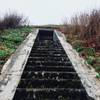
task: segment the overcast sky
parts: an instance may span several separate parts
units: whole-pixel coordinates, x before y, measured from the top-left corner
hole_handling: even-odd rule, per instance
[[[32,24],[36,24],[40,25],[45,24],[59,24],[63,22],[61,21],[65,20],[63,19],[67,17],[69,18],[75,14],[82,12],[88,11],[87,12],[91,11],[91,10],[96,8],[100,8],[100,0],[0,0],[0,15],[3,15],[4,13],[9,11],[10,9],[10,12],[15,11],[19,12],[17,13],[22,13],[26,16],[29,17],[30,23]]]

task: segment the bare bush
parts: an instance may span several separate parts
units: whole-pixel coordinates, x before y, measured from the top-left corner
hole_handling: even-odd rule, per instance
[[[0,31],[3,31],[4,29],[4,24],[2,20],[0,20]]]
[[[67,20],[65,20],[63,24],[63,27],[60,27],[64,30],[61,32],[64,32],[66,34],[70,34],[69,25]]]
[[[79,17],[80,32],[81,34],[80,33],[80,38],[84,38],[88,33],[88,29],[87,28],[89,24],[89,15],[85,13],[83,15],[82,13]]]
[[[71,21],[71,24],[67,23],[66,25],[64,22],[64,33],[70,33],[75,40],[76,34],[78,37],[78,39],[83,40],[86,42],[87,46],[94,47],[92,48],[99,49],[100,47],[100,10],[93,10],[90,14],[86,13],[83,13],[78,16],[79,15],[74,15],[76,16],[72,17],[70,23]]]
[[[11,28],[14,28],[22,26],[27,24],[28,21],[27,18],[26,18],[22,15],[15,13],[7,13],[3,16],[5,17],[1,20],[0,21],[0,30]]]
[[[80,31],[79,24],[79,20],[77,15],[75,15],[75,16],[71,18],[71,24],[73,28],[72,29],[72,33],[75,34],[79,33]]]
[[[91,37],[92,36],[93,36],[99,33],[100,29],[100,11],[98,10],[93,10],[91,14],[90,13],[89,24],[88,29]]]

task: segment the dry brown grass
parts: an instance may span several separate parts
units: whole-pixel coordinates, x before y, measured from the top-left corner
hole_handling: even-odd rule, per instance
[[[77,37],[77,39],[85,41],[86,45],[85,43],[86,46],[95,48],[96,51],[100,51],[100,10],[93,10],[90,14],[86,13],[80,14],[79,16],[75,15],[76,16],[72,17],[70,23],[67,22],[67,19],[64,23],[64,25],[62,29],[61,27],[61,31],[65,33],[66,35],[72,39],[73,37],[73,39]]]

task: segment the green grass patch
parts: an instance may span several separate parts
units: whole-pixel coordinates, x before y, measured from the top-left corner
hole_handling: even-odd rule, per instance
[[[3,31],[5,32],[1,32],[0,35],[0,43],[3,47],[2,48],[4,49],[0,49],[0,65],[5,64],[3,63],[7,60],[4,59],[7,59],[18,47],[23,41],[26,37],[28,34],[28,33],[32,32],[32,28],[28,27],[22,27],[24,28],[11,29],[7,29]]]
[[[95,58],[91,56],[90,56],[86,58],[87,63],[91,65],[93,65],[95,60]]]
[[[97,76],[95,77],[100,79],[100,73],[97,73],[96,75]]]
[[[85,48],[85,51],[88,56],[95,56],[95,49],[93,48]]]
[[[83,41],[77,41],[79,40],[75,41],[72,43],[73,47],[77,52],[80,52],[84,51],[84,47],[83,47],[81,42]]]
[[[84,49],[84,47],[77,47],[75,48],[77,52],[82,52]]]
[[[4,58],[8,56],[9,55],[8,51],[0,50],[0,58]]]

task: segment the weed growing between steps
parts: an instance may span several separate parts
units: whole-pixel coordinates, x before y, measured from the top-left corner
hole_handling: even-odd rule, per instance
[[[12,54],[13,54],[18,47],[23,41],[30,32],[32,32],[32,28],[28,27],[23,27],[23,28],[9,29],[5,29],[4,31],[0,31],[0,72],[2,68],[2,67],[7,60],[11,55]]]

